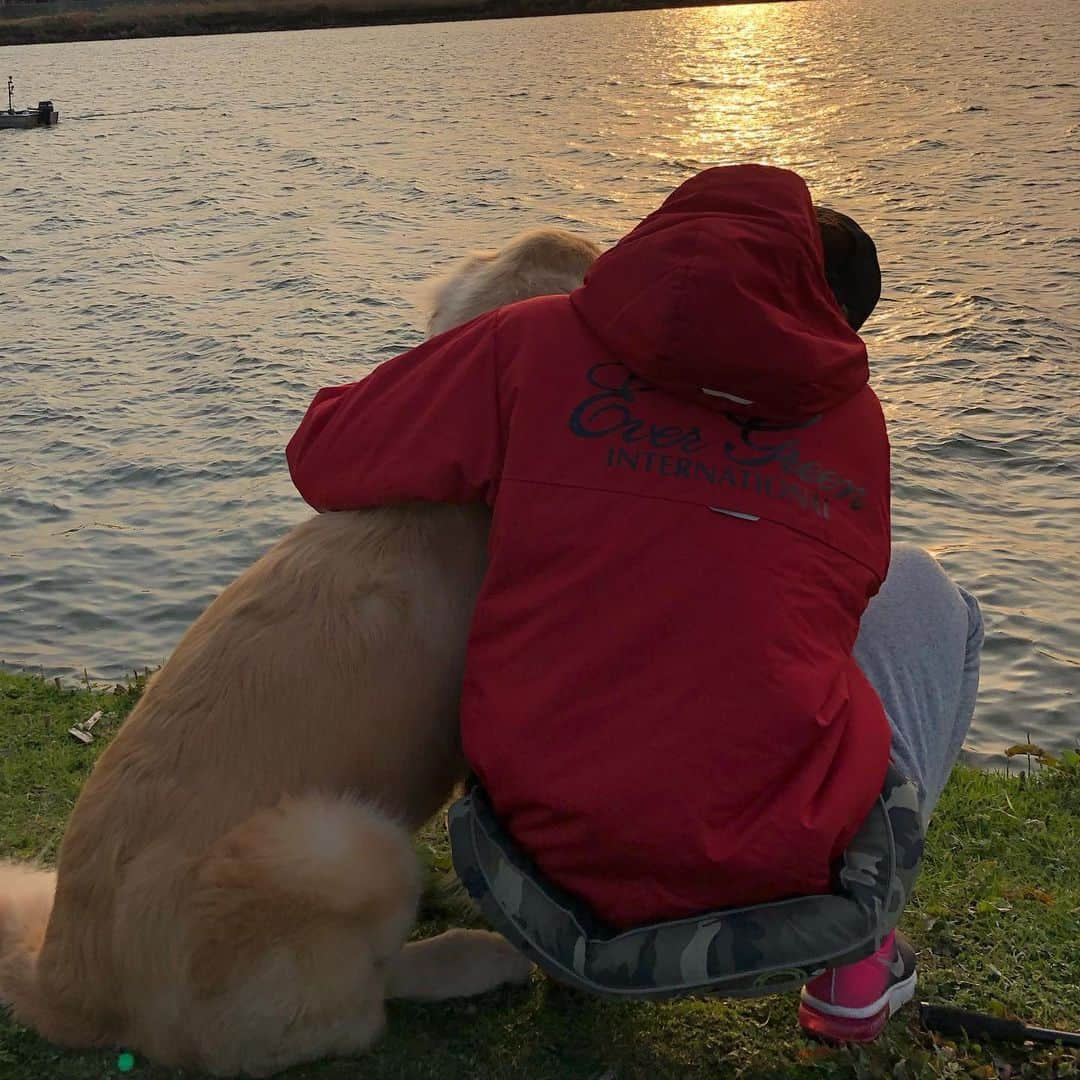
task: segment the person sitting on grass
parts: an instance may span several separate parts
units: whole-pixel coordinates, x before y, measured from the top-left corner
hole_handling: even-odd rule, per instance
[[[316,510],[348,510],[414,500],[487,503],[493,511],[489,566],[471,629],[461,707],[463,749],[507,831],[547,877],[616,929],[830,890],[834,866],[880,793],[890,759],[919,785],[924,822],[941,792],[974,710],[981,631],[978,605],[917,548],[890,545],[889,447],[880,403],[868,384],[867,350],[856,332],[879,299],[880,277],[874,244],[851,219],[814,205],[803,179],[788,170],[748,165],[710,169],[690,179],[596,263],[573,294],[531,299],[477,318],[381,366],[361,382],[319,391],[287,449],[292,478]],[[874,956],[816,977],[804,988],[800,1019],[807,1031],[836,1040],[870,1040],[915,989],[915,954],[900,935],[891,933]]]

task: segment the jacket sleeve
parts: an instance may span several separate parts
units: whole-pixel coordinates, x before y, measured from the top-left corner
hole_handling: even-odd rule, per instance
[[[495,311],[445,333],[385,363],[359,382],[319,390],[285,452],[293,482],[305,500],[317,510],[348,510],[410,501],[457,502],[492,501],[502,465],[503,449],[495,334],[499,316]]]

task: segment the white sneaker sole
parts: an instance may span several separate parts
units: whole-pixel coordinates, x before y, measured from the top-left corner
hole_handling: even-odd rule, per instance
[[[854,1008],[834,1005],[820,1000],[803,989],[801,993],[802,1002],[823,1016],[831,1016],[856,1020],[871,1018],[881,1012],[883,1008],[888,1007],[890,1017],[904,1005],[914,997],[917,980],[917,972],[913,971],[909,977],[891,986],[887,992],[868,1006]]]

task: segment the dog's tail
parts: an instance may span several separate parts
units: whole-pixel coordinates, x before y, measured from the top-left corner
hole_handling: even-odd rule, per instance
[[[194,1065],[218,1075],[268,1075],[297,1062],[331,1053],[360,1052],[377,1037],[384,1023],[385,970],[414,925],[421,884],[420,868],[408,830],[373,806],[347,797],[312,794],[287,798],[245,820],[223,836],[197,864],[190,898],[188,992],[194,1002],[213,1002],[212,1010],[197,1006],[190,1016],[192,1048],[181,1055],[167,1045],[145,1042],[142,1051],[156,1060]]]
[[[398,950],[414,923],[422,884],[421,870],[407,829],[374,806],[353,798],[313,793],[283,798],[276,806],[258,812],[222,837],[202,860],[192,901],[195,923],[192,975],[203,991],[218,990],[249,962],[255,965],[273,943],[280,945],[283,934],[295,947],[314,948],[306,937],[324,939],[323,927],[333,925],[341,939],[355,933],[380,962]]]
[[[0,1006],[10,1007],[18,1018],[36,1012],[37,994],[37,961],[53,904],[56,882],[56,873],[24,865],[0,862]]]

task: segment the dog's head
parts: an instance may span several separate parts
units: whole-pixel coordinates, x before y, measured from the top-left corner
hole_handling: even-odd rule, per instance
[[[824,206],[815,206],[825,257],[826,278],[851,327],[858,330],[877,304],[881,291],[881,275],[874,243],[853,219]]]
[[[581,285],[586,271],[600,253],[600,247],[560,228],[542,228],[523,233],[499,250],[472,253],[446,274],[424,286],[420,306],[426,318],[428,336],[434,336],[496,308],[531,297],[569,292]]]

